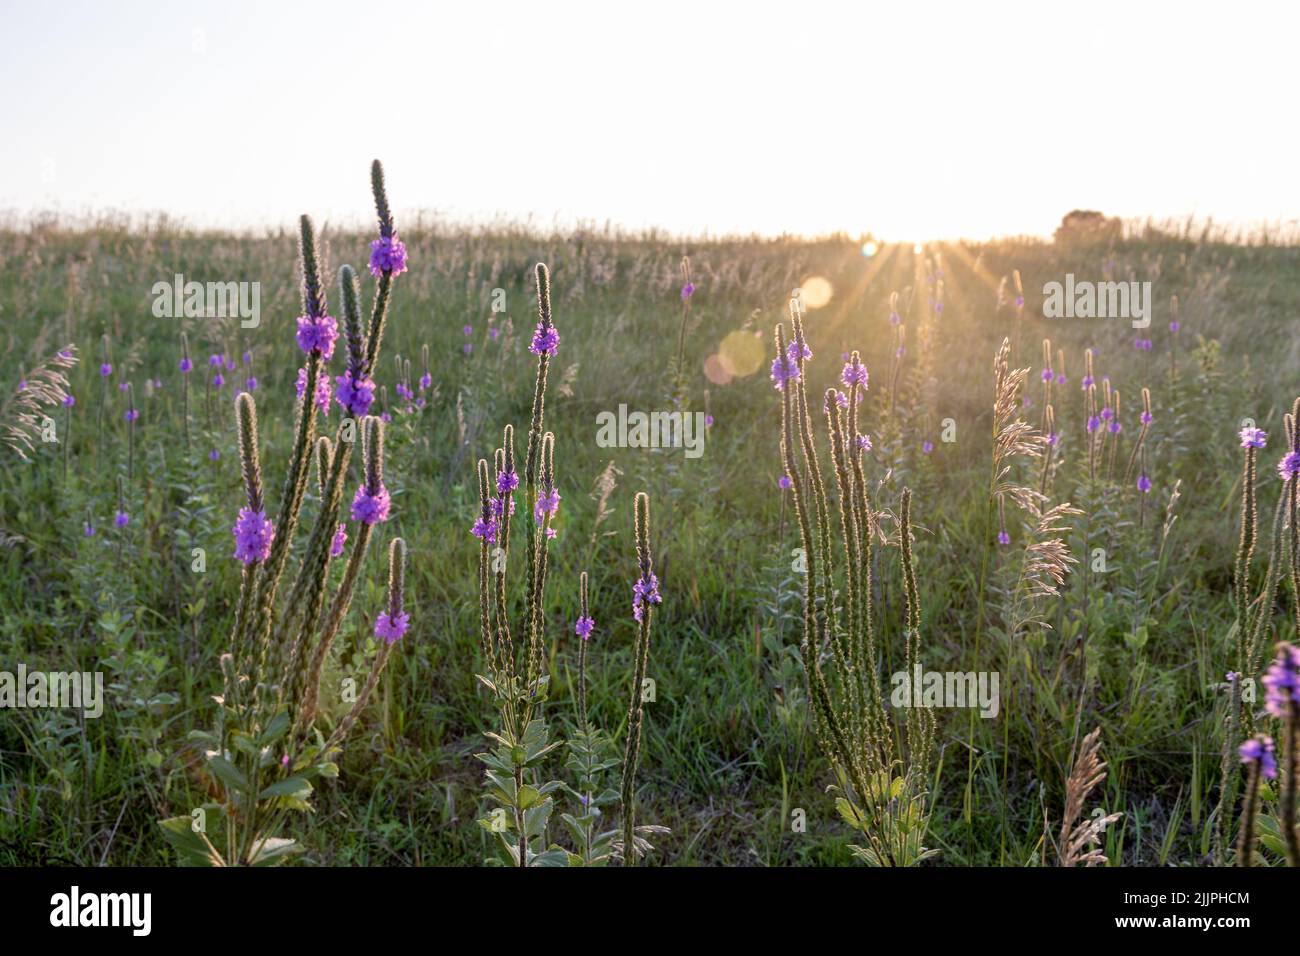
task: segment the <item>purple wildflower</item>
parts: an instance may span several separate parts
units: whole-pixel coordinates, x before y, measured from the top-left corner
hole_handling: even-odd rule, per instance
[[[1180,331],[1181,325],[1178,320],[1172,320],[1169,324],[1169,328],[1170,332],[1174,333],[1178,333]]]
[[[865,366],[860,361],[846,363],[842,371],[842,381],[847,388],[856,385],[861,385],[864,389],[868,387],[868,372]]]
[[[1267,779],[1274,779],[1277,775],[1277,765],[1275,757],[1275,745],[1271,737],[1263,734],[1259,734],[1243,742],[1238,749],[1240,759],[1243,764],[1259,763],[1260,773]]]
[[[931,441],[927,440],[922,443],[922,450],[924,454],[929,454],[934,450],[934,445]]]
[[[372,274],[377,277],[384,273],[396,275],[407,271],[407,253],[404,243],[395,236],[380,238],[372,241],[369,267]]]
[[[115,523],[117,527],[122,528],[126,527],[130,520],[130,516],[126,511],[118,510],[115,515]]]
[[[800,355],[798,342],[793,340],[787,344],[787,352],[789,359],[792,364],[797,364]],[[802,357],[805,361],[811,359],[813,353],[805,340],[802,350]]]
[[[474,523],[471,529],[472,535],[481,539],[490,544],[495,542],[497,533],[497,521],[494,517],[484,518],[480,517]]]
[[[63,396],[62,403],[65,407],[71,407],[75,405],[76,400],[73,394],[68,393]]]
[[[781,356],[774,359],[771,370],[771,378],[776,389],[783,391],[787,381],[799,381],[800,373],[797,364],[792,361],[788,361],[786,357]]]
[[[336,558],[342,555],[347,538],[346,523],[340,522],[332,539],[330,549],[330,556]]]
[[[778,480],[778,486],[783,490],[791,488],[793,484],[791,477],[787,474],[782,474]]]
[[[179,366],[180,371],[184,374],[187,374],[193,370],[193,362],[187,357],[183,357],[180,361]]]
[[[332,357],[334,346],[339,334],[337,321],[331,316],[325,315],[318,317],[304,316],[298,317],[296,339],[302,352],[309,354],[316,350],[326,362]]]
[[[590,616],[579,617],[575,625],[575,634],[580,637],[585,641],[588,640],[591,633],[594,627],[594,621]]]
[[[857,448],[862,451],[870,451],[873,447],[870,437],[864,434],[860,434],[855,437],[855,443]]]
[[[1256,427],[1243,427],[1239,433],[1241,443],[1241,447],[1261,449],[1265,447],[1267,436],[1265,431]]]
[[[1276,657],[1261,680],[1267,690],[1265,705],[1268,712],[1275,717],[1286,718],[1293,705],[1300,705],[1300,649],[1289,643],[1278,644]]]
[[[1086,428],[1089,433],[1095,432],[1100,426],[1101,420],[1099,417],[1094,415],[1089,417],[1087,421]]]
[[[112,374],[113,368],[111,363],[106,362],[100,365],[100,376],[106,378]]]
[[[898,312],[894,311],[889,315],[889,321],[892,326],[897,326],[901,323],[901,318]]]
[[[257,389],[258,385],[258,381],[255,377],[251,376],[246,379],[245,386],[245,391],[251,392]]]
[[[1059,385],[1065,385],[1067,382],[1067,378],[1066,374],[1062,372],[1057,372],[1055,382]]]
[[[328,412],[332,389],[328,376],[321,375],[317,380],[314,396],[315,403],[321,411]],[[300,366],[295,384],[296,396],[301,399],[305,390],[307,381],[307,369]]]
[[[1010,537],[1007,531],[1005,529],[998,532],[998,544],[1005,546],[1010,545],[1011,541]]]
[[[681,287],[681,298],[683,302],[689,300],[696,288],[696,287],[693,283],[688,281]]]
[[[555,355],[558,349],[559,337],[558,330],[553,326],[547,326],[539,321],[528,350],[532,353],[538,355]]]
[[[635,620],[641,622],[643,606],[647,604],[661,604],[661,597],[658,590],[658,580],[654,572],[650,572],[648,578],[644,575],[634,583],[633,614]]]
[[[215,462],[220,459],[220,451],[214,447],[210,452],[208,456],[210,460]]]
[[[335,379],[337,385],[336,398],[339,404],[351,415],[358,418],[366,415],[375,397],[375,383],[369,378],[356,379],[352,370],[349,369]]]
[[[1149,477],[1145,474],[1141,474],[1137,480],[1136,485],[1137,489],[1144,494],[1149,493],[1152,487],[1152,483]]]
[[[430,373],[425,372],[419,380],[419,387],[421,391],[428,390],[432,384],[432,378]]]
[[[514,470],[506,470],[498,473],[496,477],[497,490],[499,494],[506,494],[515,490],[519,484],[519,476]]]
[[[1277,469],[1280,479],[1286,481],[1300,472],[1300,452],[1290,451],[1278,462]]]
[[[94,537],[96,533],[96,530],[94,526],[89,520],[83,523],[83,533],[86,538]]]
[[[1044,368],[1041,373],[1040,377],[1045,384],[1053,381],[1055,376],[1051,368]]]
[[[218,372],[213,375],[211,382],[212,386],[218,389],[222,388],[226,382],[221,372]]]
[[[272,521],[260,510],[254,510],[246,507],[240,509],[237,520],[232,530],[236,544],[234,557],[248,565],[264,562],[269,556],[275,533]]]
[[[129,423],[135,422],[139,416],[139,410],[134,408],[128,408],[125,413],[125,420]]]
[[[390,494],[382,485],[375,494],[371,494],[364,485],[359,488],[352,502],[351,515],[353,520],[372,525],[387,520],[391,502]]]
[[[208,362],[209,367],[214,368],[220,368],[224,366],[224,358],[223,354],[218,353],[210,355]]]
[[[375,636],[384,639],[388,644],[392,644],[401,638],[409,628],[410,616],[408,612],[401,612],[394,616],[387,612],[380,612],[376,618],[374,629]]]
[[[539,490],[534,510],[535,521],[540,528],[548,518],[553,519],[557,514],[561,496],[556,488],[544,486]]]
[[[1081,381],[1081,389],[1086,391],[1089,388],[1094,384],[1094,378],[1090,375],[1085,375]]]
[[[1108,429],[1111,434],[1119,434],[1122,429],[1122,424],[1117,420],[1109,422]]]
[[[1149,425],[1153,421],[1153,417],[1151,413],[1144,410],[1140,416],[1140,420],[1143,425]]]

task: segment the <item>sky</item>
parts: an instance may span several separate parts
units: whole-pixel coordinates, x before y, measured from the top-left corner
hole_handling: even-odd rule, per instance
[[[166,213],[200,227],[289,228],[302,211],[335,225],[369,220],[368,164],[381,157],[399,224],[421,209],[458,221],[529,220],[542,226],[582,223],[687,234],[848,232],[894,241],[1050,233],[1067,210],[1087,207],[1123,217],[1208,218],[1230,225],[1295,224],[1300,215],[1300,125],[1295,121],[1300,5],[1289,3],[876,3],[866,0],[759,2],[448,3],[222,2],[32,4],[1,0],[0,216]]]

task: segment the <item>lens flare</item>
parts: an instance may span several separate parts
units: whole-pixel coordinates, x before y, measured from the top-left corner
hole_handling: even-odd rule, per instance
[[[819,309],[827,305],[833,297],[833,288],[831,283],[822,276],[811,276],[803,281],[800,287],[802,301],[809,310]]]
[[[716,356],[720,369],[732,377],[746,377],[758,371],[764,361],[765,351],[761,339],[752,332],[738,330],[728,334],[721,343]],[[706,374],[708,365],[706,361]]]
[[[733,375],[719,354],[709,355],[704,364],[704,373],[710,382],[717,385],[726,385],[732,380]]]

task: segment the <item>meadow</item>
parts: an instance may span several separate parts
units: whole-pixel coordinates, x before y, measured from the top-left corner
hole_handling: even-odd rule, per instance
[[[511,422],[522,454],[537,383],[537,263],[548,266],[554,329],[545,407],[558,493],[538,629],[552,739],[582,743],[578,701],[614,743],[611,774],[638,723],[637,822],[656,826],[649,865],[784,866],[900,862],[877,842],[881,827],[901,829],[903,853],[928,866],[1053,865],[1099,851],[1111,866],[1231,864],[1244,789],[1236,749],[1251,728],[1282,735],[1264,709],[1224,679],[1243,659],[1244,632],[1260,634],[1246,679],[1257,680],[1297,620],[1285,549],[1275,550],[1285,416],[1300,390],[1300,248],[1286,241],[1243,240],[1209,229],[1129,223],[1121,236],[864,246],[864,237],[690,239],[595,228],[564,234],[524,227],[454,228],[402,211],[393,195],[408,268],[393,280],[371,414],[385,416],[383,478],[393,507],[364,561],[325,671],[325,685],[364,680],[384,648],[373,627],[387,600],[389,539],[405,541],[404,610],[410,617],[339,757],[304,790],[269,795],[295,800],[293,865],[477,865],[497,853],[481,755],[499,724],[480,618],[480,562],[493,556],[475,521],[491,519],[480,486]],[[210,728],[241,603],[241,563],[232,557],[231,527],[245,498],[235,394],[251,387],[270,506],[294,452],[301,240],[297,223],[269,236],[202,232],[162,219],[145,223],[31,224],[0,231],[4,467],[0,485],[0,658],[5,670],[105,672],[104,713],[16,708],[0,716],[0,864],[164,865],[178,858],[159,823],[221,798],[192,731]],[[998,674],[998,714],[942,707],[872,712],[848,671],[825,686],[845,700],[889,795],[882,825],[848,765],[836,772],[822,746],[825,717],[802,666],[804,629],[837,613],[876,623],[858,658],[884,688],[899,670]],[[831,543],[803,544],[796,492],[813,508],[813,478],[783,483],[782,415],[797,415],[802,384],[828,500],[842,506],[818,389],[838,387],[856,349],[870,380],[845,402],[864,436],[862,505],[845,509],[849,559],[871,573],[804,592]],[[1043,318],[1043,287],[1066,276],[1152,282],[1155,318],[1142,330],[1125,319]],[[198,281],[260,282],[260,319],[158,317],[152,289],[179,274]],[[601,419],[620,410],[704,412],[702,454],[598,441]],[[365,268],[374,232],[322,225],[315,243],[323,282],[340,323],[338,267],[356,268],[365,313],[380,281]],[[646,492],[658,593],[646,661],[632,599],[639,576],[633,496]],[[1254,476],[1260,528],[1240,601],[1244,426],[1269,433]],[[1275,789],[1262,782],[1257,863],[1279,865],[1287,854]],[[527,772],[572,783],[574,746],[543,754]],[[583,830],[561,825],[558,810],[543,841],[575,852]],[[341,465],[348,501],[367,467],[357,452]],[[642,669],[654,687],[639,716],[628,695]],[[311,516],[328,505],[313,472],[303,508]],[[781,371],[797,327],[808,357]],[[323,727],[336,727],[348,708],[321,704]],[[332,436],[343,414],[333,402],[318,431]],[[1087,787],[1092,744],[1107,768]],[[828,506],[825,528],[840,535],[839,510]],[[589,574],[589,610],[580,607],[581,573]],[[589,640],[573,631],[583,616],[595,621]],[[305,529],[290,557],[309,560]]]

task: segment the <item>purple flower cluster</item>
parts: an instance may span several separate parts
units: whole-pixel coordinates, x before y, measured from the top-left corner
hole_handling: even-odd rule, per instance
[[[337,385],[336,398],[339,404],[351,415],[358,418],[365,416],[374,400],[376,388],[374,381],[368,377],[357,379],[350,369],[335,378]]]
[[[861,385],[865,390],[868,386],[868,372],[865,366],[860,361],[854,362],[850,361],[845,364],[842,373],[842,383],[849,388],[855,385]]]
[[[1145,474],[1141,474],[1138,478],[1136,484],[1137,489],[1144,494],[1151,492],[1152,483],[1149,477]]]
[[[575,634],[580,637],[585,641],[589,639],[591,633],[594,627],[594,620],[589,615],[578,619],[575,625]]]
[[[559,339],[559,332],[553,325],[549,326],[539,321],[528,349],[532,353],[538,355],[555,355],[558,349]]]
[[[332,390],[328,376],[321,375],[317,380],[314,398],[316,404],[322,412],[328,412]],[[301,399],[307,383],[307,369],[300,366],[295,384],[297,397]]]
[[[1151,351],[1153,347],[1152,340],[1148,339],[1136,338],[1134,341],[1134,348],[1141,351]]]
[[[357,490],[351,506],[351,515],[353,520],[370,525],[386,521],[388,517],[391,503],[389,492],[382,485],[375,494],[371,494],[364,485]]]
[[[534,510],[536,523],[540,528],[548,519],[554,519],[557,514],[561,497],[557,489],[552,486],[544,486],[539,490]]]
[[[1286,481],[1292,477],[1300,473],[1300,452],[1292,451],[1286,454],[1277,464],[1277,470],[1281,480]]]
[[[183,374],[187,374],[191,372],[193,368],[193,362],[187,357],[183,357],[179,363],[179,369]]]
[[[782,474],[778,480],[778,486],[784,490],[791,488],[793,484],[791,477],[787,474]]]
[[[269,556],[275,533],[272,521],[260,510],[256,511],[246,507],[240,509],[237,520],[232,530],[236,544],[234,556],[245,564],[250,565],[265,561]]]
[[[484,518],[480,517],[474,523],[471,529],[472,535],[481,539],[489,544],[495,543],[496,539],[498,527],[498,523],[495,517]]]
[[[634,583],[633,614],[635,620],[639,622],[642,620],[643,606],[650,604],[660,604],[662,599],[659,593],[657,576],[651,571],[647,576],[643,576]]]
[[[688,281],[681,287],[681,298],[683,302],[689,300],[696,288],[696,287],[693,283]]]
[[[395,236],[380,238],[372,241],[369,267],[372,274],[377,277],[385,273],[395,275],[407,271],[407,253],[403,242]]]
[[[347,538],[346,527],[345,523],[340,522],[337,526],[336,531],[332,539],[330,549],[330,557],[336,558],[342,555]]]
[[[384,639],[388,644],[392,644],[401,638],[409,628],[410,617],[409,613],[401,612],[394,616],[387,612],[382,612],[377,615],[374,627],[375,636]]]
[[[1265,706],[1269,713],[1276,717],[1282,718],[1287,717],[1291,705],[1300,705],[1300,648],[1287,643],[1278,644],[1277,655],[1262,680],[1266,690]]]
[[[1255,427],[1243,427],[1239,433],[1241,443],[1241,447],[1261,449],[1265,447],[1267,436],[1266,432],[1262,429]]]
[[[1259,734],[1243,742],[1237,750],[1242,764],[1258,764],[1263,777],[1267,779],[1274,779],[1277,775],[1277,765],[1275,755],[1275,746],[1271,737],[1263,734]]]
[[[316,316],[300,316],[297,321],[296,340],[301,350],[307,354],[318,352],[324,360],[328,361],[332,356],[335,343],[339,335],[337,322],[331,315]]]
[[[800,372],[796,362],[784,356],[779,356],[773,360],[771,371],[771,378],[777,390],[783,391],[787,382],[797,382],[800,377]]]

